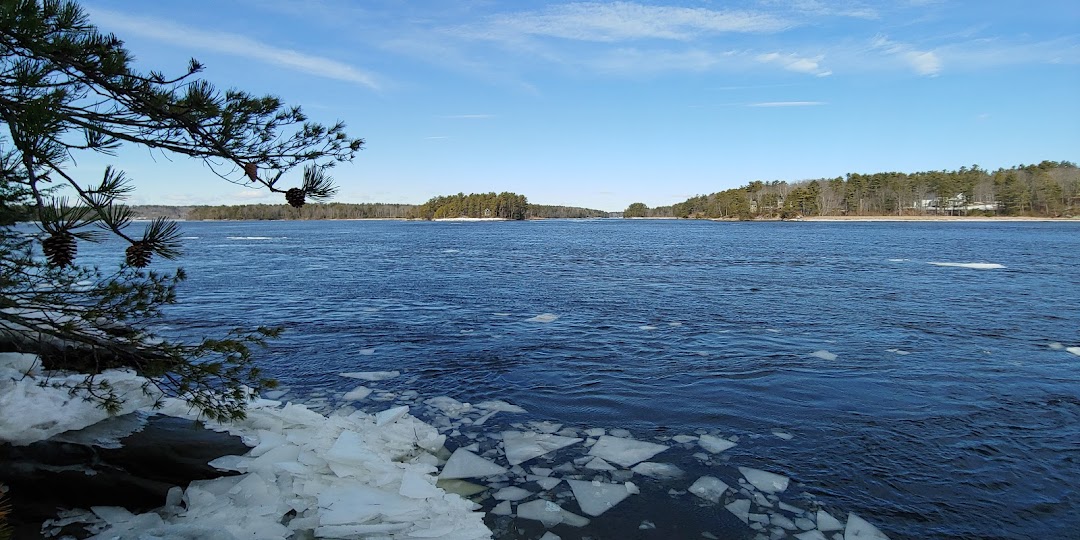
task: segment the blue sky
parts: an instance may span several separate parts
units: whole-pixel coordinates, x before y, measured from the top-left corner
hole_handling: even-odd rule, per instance
[[[514,190],[535,203],[575,205],[617,211],[636,201],[655,207],[759,180],[796,180],[863,172],[940,170],[975,164],[992,169],[1047,159],[1080,161],[1080,4],[1075,1],[998,1],[898,0],[889,2],[749,0],[734,2],[546,2],[347,0],[190,0],[183,2],[92,0],[84,2],[94,24],[123,38],[143,68],[179,74],[192,56],[208,66],[203,76],[219,86],[277,95],[322,122],[346,121],[350,133],[368,142],[356,161],[332,170],[340,187],[339,202],[421,202],[439,194]],[[113,158],[81,158],[80,166],[119,165],[136,181],[135,203],[214,204],[282,202],[281,197],[224,182],[198,163],[130,149]]]

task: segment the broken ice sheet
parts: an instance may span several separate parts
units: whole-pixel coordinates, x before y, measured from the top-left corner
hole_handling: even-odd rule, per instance
[[[497,475],[505,473],[507,469],[462,448],[458,448],[449,458],[440,475],[440,479],[478,478]]]
[[[616,505],[635,491],[630,486],[634,484],[612,484],[595,481],[573,480],[567,480],[583,513],[593,516],[599,516]]]
[[[711,453],[719,453],[732,447],[736,446],[736,443],[712,435],[704,434],[698,438],[698,443],[702,448]]]
[[[816,515],[817,527],[820,530],[825,532],[842,530],[845,526],[840,521],[824,510],[818,510]]]
[[[515,486],[510,486],[501,489],[493,494],[493,498],[502,501],[518,501],[526,498],[533,494],[532,492]]]
[[[562,508],[554,502],[538,499],[517,505],[517,517],[538,521],[550,528],[563,522]]]
[[[714,503],[718,503],[723,495],[729,488],[727,484],[717,478],[710,476],[703,476],[698,479],[689,487],[688,491],[697,496]]]
[[[573,444],[580,443],[584,439],[566,437],[548,434],[540,434],[531,432],[503,431],[504,450],[508,461],[511,465],[517,465],[534,458]]]
[[[590,448],[589,455],[600,457],[609,462],[615,463],[624,467],[630,467],[640,462],[651,458],[657,454],[669,448],[663,445],[632,439],[617,437],[609,435],[604,435],[598,439],[597,443]]]
[[[642,462],[632,468],[633,472],[656,479],[672,479],[680,477],[684,474],[683,470],[673,464],[665,463]]]
[[[725,508],[733,514],[745,524],[749,524],[749,511],[751,507],[751,501],[748,499],[739,499],[726,505]]]
[[[364,386],[359,386],[343,395],[341,399],[348,401],[357,401],[362,400],[369,396],[372,392],[372,390]]]
[[[777,474],[747,467],[737,467],[749,483],[759,490],[766,493],[777,493],[785,491],[788,486],[789,480],[787,477]]]

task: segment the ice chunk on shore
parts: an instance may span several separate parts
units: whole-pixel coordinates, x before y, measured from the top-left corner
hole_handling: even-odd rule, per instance
[[[458,448],[449,458],[440,475],[440,479],[479,478],[507,473],[507,469],[462,448]]]
[[[888,537],[876,527],[853,513],[849,513],[846,526],[844,530],[844,540],[888,540]]]
[[[544,313],[531,318],[525,320],[528,322],[532,322],[549,323],[555,321],[560,317],[558,315],[551,313]]]
[[[746,467],[737,467],[749,483],[759,490],[765,493],[777,493],[785,491],[788,487],[789,481],[787,477],[777,474],[757,469]]]
[[[599,438],[596,444],[591,447],[589,454],[624,467],[630,467],[642,461],[649,459],[668,448],[667,446],[633,439],[604,435]]]
[[[628,484],[613,484],[594,481],[572,480],[567,481],[583,513],[596,517],[599,516],[616,505],[629,496],[632,492]]]
[[[509,464],[517,465],[534,458],[573,444],[580,443],[584,439],[566,437],[549,434],[542,434],[531,432],[503,431],[504,450]]]
[[[1006,267],[1004,265],[993,263],[963,263],[941,262],[929,262],[931,265],[943,267],[957,267],[973,269],[1001,269]]]
[[[701,434],[698,440],[698,443],[702,448],[711,453],[718,453],[736,446],[736,443],[716,436],[705,434]]]
[[[818,350],[810,354],[812,356],[828,361],[832,361],[836,360],[838,356],[835,354],[825,350]]]
[[[369,372],[354,372],[340,373],[339,375],[343,377],[356,379],[374,382],[386,380],[400,376],[400,371],[371,371]]]
[[[350,401],[357,401],[362,400],[369,396],[372,392],[372,390],[364,386],[359,386],[350,391],[343,395],[343,400]]]
[[[729,488],[727,484],[717,478],[710,476],[702,476],[695,481],[688,489],[689,492],[699,497],[717,504],[723,495]]]

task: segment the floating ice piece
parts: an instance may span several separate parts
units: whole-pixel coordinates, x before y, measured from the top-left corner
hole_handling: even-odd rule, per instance
[[[596,444],[591,447],[589,454],[595,456],[603,458],[607,461],[615,463],[624,467],[630,467],[642,461],[649,459],[668,448],[667,446],[638,440],[605,435],[599,438]]]
[[[265,398],[271,400],[276,400],[282,397],[289,392],[286,390],[271,390],[273,391],[268,391],[264,393]]]
[[[409,406],[399,406],[379,412],[375,415],[376,425],[380,427],[395,422],[400,419],[409,412]]]
[[[853,513],[849,513],[846,526],[844,530],[844,540],[888,540],[888,537],[873,525]]]
[[[1053,350],[1061,350],[1066,349],[1064,345],[1058,342],[1052,342],[1048,344],[1048,347]]]
[[[718,453],[737,445],[734,442],[711,435],[703,434],[698,438],[698,443],[702,448],[711,453]]]
[[[639,526],[639,530],[649,530],[656,529],[656,524],[648,520],[643,520]]]
[[[367,356],[372,355],[374,354],[376,349],[374,348],[365,348],[357,351],[358,354]]]
[[[631,436],[630,431],[625,429],[619,428],[611,429],[608,433],[612,436],[622,438],[627,438]]]
[[[1075,355],[1080,356],[1080,346],[1076,346],[1078,347],[1069,347],[1065,349],[1066,351]]]
[[[611,465],[603,459],[598,457],[595,457],[585,465],[585,469],[596,470],[602,470],[607,471],[616,470],[616,468]]]
[[[512,515],[511,502],[508,500],[504,500],[495,506],[490,512],[491,514],[496,515]]]
[[[552,434],[556,433],[562,428],[562,424],[548,421],[535,421],[529,422],[529,426],[534,430],[541,433]]]
[[[816,517],[817,526],[818,530],[825,532],[844,530],[844,524],[827,512],[823,510],[818,510]]]
[[[957,267],[973,269],[1001,269],[1006,267],[1002,265],[994,263],[962,263],[940,262],[928,262],[932,265],[944,267]]]
[[[527,432],[507,431],[503,433],[504,449],[508,462],[512,465],[517,465],[534,458],[573,444],[580,443],[584,439],[565,437],[556,435]]]
[[[342,399],[348,401],[357,401],[362,400],[369,396],[372,392],[372,390],[364,386],[360,386],[348,392],[342,396]]]
[[[656,326],[648,325],[643,325],[638,327],[640,329],[638,330],[646,331],[650,331],[655,330],[658,328]]]
[[[911,353],[908,351],[903,350],[894,348],[890,349],[886,349],[886,352],[890,352],[899,355],[907,355]]]
[[[789,481],[787,477],[777,474],[757,469],[745,467],[738,467],[739,470],[750,484],[759,490],[766,493],[777,493],[785,491],[788,487]]]
[[[784,529],[792,531],[799,529],[792,520],[782,515],[778,514],[772,514],[770,519],[770,523],[774,526],[780,527]]]
[[[539,521],[549,528],[562,523],[564,519],[563,514],[563,509],[557,504],[553,502],[539,499],[517,505],[517,517],[532,520]]]
[[[599,437],[605,434],[606,432],[604,428],[591,428],[585,430],[585,434],[590,437]]]
[[[696,436],[680,435],[676,435],[671,439],[678,443],[689,443],[695,441],[700,438]]]
[[[479,403],[475,405],[476,408],[489,411],[493,411],[513,413],[524,413],[528,412],[524,408],[499,400],[492,400]]]
[[[550,477],[544,477],[530,476],[526,479],[536,482],[543,490],[548,491],[552,489],[558,485],[562,480],[558,478]]]
[[[567,480],[582,512],[595,517],[599,516],[619,503],[632,493],[627,484],[612,484],[595,481],[573,480]]]
[[[462,448],[458,448],[449,458],[439,477],[445,479],[478,478],[497,475],[505,473],[507,469]]]
[[[828,351],[824,350],[819,350],[812,353],[810,355],[827,361],[832,361],[837,359],[837,355]]]
[[[821,532],[817,530],[811,530],[793,535],[798,540],[828,540],[826,536]]]
[[[702,537],[707,539],[708,540],[719,540],[719,537],[718,537],[710,532],[706,531],[701,533]]]
[[[444,479],[440,478],[437,482],[436,486],[447,492],[456,494],[465,497],[469,497],[490,489],[486,486],[473,483],[458,479]]]
[[[356,379],[374,382],[386,380],[400,376],[400,371],[372,371],[370,372],[354,372],[340,373],[339,375],[343,377]]]
[[[695,481],[688,489],[689,492],[697,496],[714,503],[718,503],[723,495],[729,488],[727,484],[717,478],[710,476],[702,476]]]
[[[526,498],[533,494],[533,492],[514,486],[510,486],[501,489],[493,494],[493,499],[505,501],[518,501]]]
[[[559,319],[558,315],[550,313],[544,313],[531,318],[525,320],[528,322],[532,322],[549,323]]]
[[[642,462],[632,468],[632,472],[657,479],[672,479],[681,477],[685,472],[675,465],[667,463]]]
[[[561,537],[549,531],[548,531],[543,535],[541,536],[539,540],[561,540]]]
[[[464,413],[472,410],[472,405],[468,403],[464,403],[447,396],[437,396],[424,401],[424,404],[430,406],[439,410],[451,418],[458,418]]]
[[[739,499],[726,505],[725,508],[733,514],[745,524],[749,524],[749,511],[751,507],[751,501],[748,499]]]
[[[786,432],[780,431],[772,431],[771,433],[775,436],[781,439],[786,440],[791,440],[795,437],[791,434]]]

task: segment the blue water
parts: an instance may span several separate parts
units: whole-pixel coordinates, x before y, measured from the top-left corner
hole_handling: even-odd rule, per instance
[[[336,374],[345,371],[397,369],[422,395],[447,395],[466,402],[503,399],[528,409],[527,420],[551,420],[579,428],[627,428],[639,438],[707,430],[742,436],[741,444],[728,452],[741,463],[786,474],[821,503],[868,518],[893,538],[1077,538],[1080,530],[1080,357],[1049,345],[1080,346],[1080,223],[729,223],[670,221],[551,221],[494,223],[338,222],[183,223],[188,280],[180,290],[181,304],[169,312],[174,330],[198,336],[232,326],[283,325],[288,330],[259,361],[296,392],[354,387]],[[629,523],[604,525],[618,537],[693,537],[727,511],[686,507],[658,487],[602,518]],[[659,508],[658,531],[637,531],[642,511]],[[996,263],[999,269],[940,267],[929,262]],[[545,312],[559,316],[549,324],[527,320]],[[810,354],[821,349],[838,356],[830,361]],[[774,429],[792,434],[791,441],[767,435]]]

